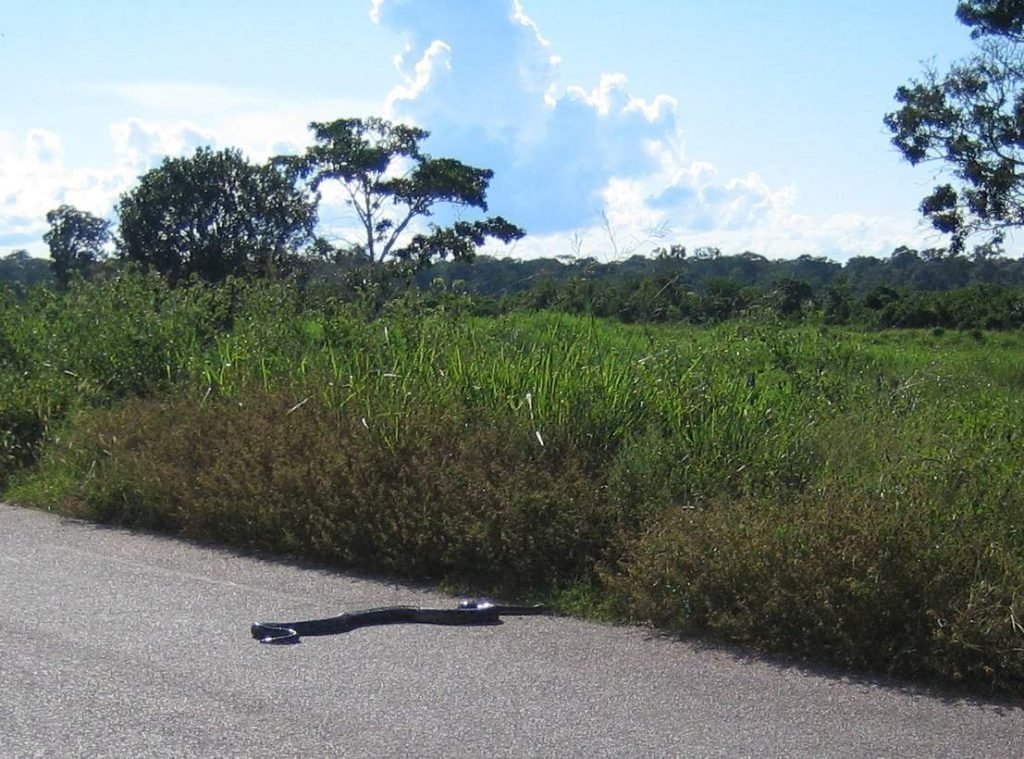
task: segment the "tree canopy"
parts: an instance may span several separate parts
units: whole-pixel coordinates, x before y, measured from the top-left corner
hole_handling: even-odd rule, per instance
[[[958,4],[956,15],[959,20],[966,25],[972,27],[971,35],[974,39],[987,35],[1005,36],[1014,38],[1018,41],[1024,39],[1024,5],[1018,0],[967,0]]]
[[[287,268],[297,251],[311,241],[317,217],[316,207],[306,191],[297,187],[293,177],[271,164],[251,164],[235,148],[216,152],[205,146],[186,158],[167,158],[156,168],[143,175],[137,186],[122,197],[118,208],[120,220],[118,247],[121,257],[156,269],[174,282],[193,274],[209,281],[219,281],[231,275],[253,274],[268,276]]]
[[[950,235],[952,252],[961,252],[972,236],[985,235],[987,245],[998,247],[1008,230],[1024,225],[1024,33],[1024,0],[967,0],[958,4],[957,18],[971,29],[971,35],[977,42],[977,53],[941,74],[929,66],[922,77],[898,88],[895,97],[901,108],[885,116],[885,125],[893,132],[892,142],[910,163],[940,162],[957,181],[939,183],[921,203],[920,209],[937,230]]]
[[[51,264],[58,287],[66,289],[73,271],[83,274],[101,257],[103,248],[110,239],[110,224],[107,220],[97,217],[90,213],[65,204],[46,213],[46,220],[50,227],[43,238],[49,247],[51,259]]]
[[[439,205],[487,211],[486,193],[494,171],[470,166],[452,158],[435,158],[423,152],[420,146],[430,133],[419,128],[375,118],[359,119],[354,118],[309,124],[315,140],[303,155],[278,158],[278,163],[309,182],[311,189],[318,194],[324,182],[339,182],[347,205],[353,210],[360,229],[358,240],[342,251],[376,265],[393,261],[422,266],[438,259],[468,257],[490,237],[507,243],[522,237],[525,231],[499,216],[475,221],[458,221],[446,226],[429,224],[429,230],[407,235],[415,220],[431,218]]]
[[[0,256],[0,289],[6,283],[17,289],[38,284],[47,284],[53,282],[55,278],[52,265],[44,259],[31,256],[27,250],[17,249]]]

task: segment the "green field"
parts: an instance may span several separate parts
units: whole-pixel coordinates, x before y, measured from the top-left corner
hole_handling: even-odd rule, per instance
[[[489,592],[552,599],[566,611],[654,623],[661,628],[865,671],[964,685],[978,691],[1024,694],[1024,479],[1020,473],[1024,411],[1024,336],[1019,332],[850,332],[748,319],[708,328],[626,325],[583,317],[528,312],[480,319],[457,306],[425,308],[413,298],[393,302],[372,319],[328,294],[291,285],[234,283],[170,290],[156,279],[127,275],[77,286],[64,295],[37,289],[23,299],[0,295],[0,478],[9,500],[108,522],[163,530],[180,536]]]

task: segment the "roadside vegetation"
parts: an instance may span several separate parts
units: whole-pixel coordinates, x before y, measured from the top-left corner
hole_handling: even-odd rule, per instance
[[[0,494],[13,501],[99,521],[493,594],[544,598],[565,611],[628,621],[847,668],[1024,697],[1024,479],[1020,471],[1024,414],[1024,261],[1005,257],[1002,242],[1024,223],[1024,2],[963,1],[956,10],[979,50],[943,75],[931,70],[895,93],[899,109],[884,118],[906,160],[944,164],[948,179],[922,201],[921,210],[950,245],[921,252],[898,246],[889,258],[854,257],[842,265],[808,255],[789,262],[671,244],[642,255],[613,246],[614,264],[576,254],[572,261],[475,258],[484,243],[514,243],[526,232],[487,208],[491,171],[423,153],[424,130],[375,118],[313,123],[314,143],[303,153],[252,165],[238,150],[201,148],[190,157],[165,159],[119,200],[118,226],[67,205],[48,213],[51,272],[22,250],[1,257],[0,334]],[[325,182],[346,198],[356,234],[339,246],[317,233],[320,189]]]
[[[428,302],[413,292],[372,309],[307,283],[234,281],[172,288],[157,276],[128,272],[113,279],[73,283],[65,294],[37,288],[18,299],[8,292],[0,309],[0,468],[10,500],[100,521],[166,531],[184,537],[491,592],[552,598],[568,610],[610,616],[861,670],[965,684],[980,690],[1024,694],[1024,482],[1017,465],[1024,419],[1022,341],[1020,332],[847,332],[821,325],[786,327],[768,313],[705,328],[617,322],[545,311],[478,317],[464,300]]]

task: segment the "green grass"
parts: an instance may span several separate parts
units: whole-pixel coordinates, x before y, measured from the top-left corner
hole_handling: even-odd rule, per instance
[[[4,301],[0,313],[0,450],[11,499],[107,522],[148,527],[191,538],[512,595],[554,598],[566,610],[655,623],[666,630],[720,639],[856,669],[951,682],[988,692],[1024,693],[1024,484],[1017,468],[1024,416],[1020,334],[854,333],[746,322],[705,329],[628,326],[580,317],[530,313],[483,319],[401,300],[372,321],[326,295],[286,285],[234,285],[169,291],[156,280],[129,276],[76,288],[64,299],[38,294],[26,302]]]

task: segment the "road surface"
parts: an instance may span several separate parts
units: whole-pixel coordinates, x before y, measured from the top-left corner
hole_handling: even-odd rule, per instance
[[[0,723],[0,757],[625,757],[1018,757],[1024,754],[1024,703],[977,702],[869,680],[845,678],[653,636],[648,631],[551,617],[512,617],[498,627],[459,628],[410,625],[361,629],[341,636],[311,638],[296,646],[262,646],[249,637],[250,621],[318,617],[378,605],[403,604],[450,607],[453,600],[417,589],[248,557],[162,538],[68,521],[46,514],[0,505],[0,689],[5,701]]]

